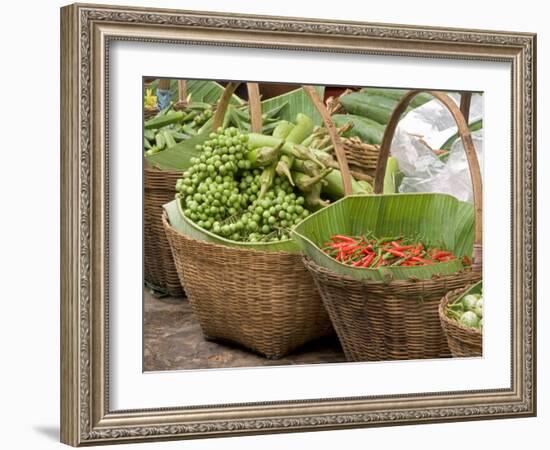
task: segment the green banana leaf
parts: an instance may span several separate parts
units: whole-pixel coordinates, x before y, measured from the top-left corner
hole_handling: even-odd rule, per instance
[[[233,241],[214,234],[209,231],[202,228],[187,218],[183,213],[179,199],[176,199],[163,206],[171,226],[184,235],[194,239],[232,247],[235,247],[252,250],[278,252],[299,253],[300,249],[296,242],[291,239],[282,241],[259,243]]]
[[[298,242],[304,253],[318,264],[339,274],[361,279],[384,281],[395,279],[428,279],[435,275],[449,275],[464,269],[460,256],[471,256],[473,245],[474,208],[471,204],[462,202],[450,195],[433,193],[408,193],[371,196],[348,196],[314,213],[305,219],[292,230],[292,236]],[[438,247],[449,250],[459,257],[454,260],[425,266],[407,267],[381,267],[377,269],[357,268],[340,263],[325,253],[321,248],[335,233],[353,236],[360,235],[370,231],[379,237],[400,236],[419,237],[425,245]]]
[[[387,88],[362,88],[360,92],[378,96],[385,97],[398,101],[410,90],[405,89]],[[433,100],[433,96],[429,94],[425,93],[420,93],[411,100],[410,104],[410,108],[415,108],[420,106],[429,101]]]
[[[280,112],[278,119],[294,122],[298,113],[302,113],[310,117],[315,125],[320,125],[324,122],[311,101],[308,95],[303,88],[299,88],[287,93],[262,101],[262,113],[265,113],[273,109],[282,105],[287,104]],[[318,86],[314,87],[323,99],[325,87],[323,86]]]
[[[194,102],[202,102],[212,104],[216,103],[223,93],[224,87],[216,81],[202,80],[186,80],[186,86],[187,96],[191,95],[191,100]],[[174,103],[178,100],[178,81],[172,78],[170,85],[170,90]],[[237,96],[233,95],[230,100],[230,104],[235,105],[239,105],[245,102]],[[158,80],[155,80],[151,85],[153,89],[155,93],[158,84]]]
[[[208,138],[209,130],[207,131],[192,137],[158,153],[144,157],[148,164],[161,170],[170,171],[183,171],[187,169],[191,166],[190,160],[192,157],[199,156],[201,152],[195,147],[205,142]]]

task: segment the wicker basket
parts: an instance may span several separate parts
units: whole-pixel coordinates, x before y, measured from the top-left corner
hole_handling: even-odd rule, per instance
[[[184,295],[176,270],[169,244],[164,231],[162,221],[162,206],[174,198],[175,194],[175,186],[177,179],[181,177],[180,172],[167,172],[145,167],[144,172],[144,277],[147,284],[156,291],[176,297]]]
[[[311,276],[303,266],[300,254],[251,250],[220,245],[188,238],[171,227],[165,215],[163,215],[164,227],[173,252],[177,272],[185,289],[193,311],[198,318],[204,337],[237,343],[273,359],[282,357],[306,343],[334,332]]]
[[[159,113],[160,110],[157,108],[144,108],[144,120],[147,120],[155,116]]]
[[[463,326],[456,321],[449,318],[445,313],[446,307],[455,301],[465,292],[470,288],[457,289],[447,293],[439,303],[439,318],[447,339],[448,345],[451,351],[453,357],[477,357],[482,356],[482,332],[476,329]]]
[[[474,146],[465,120],[459,109],[450,97],[440,92],[429,92],[437,99],[444,104],[451,113],[457,124],[469,162],[474,192],[475,228],[472,269],[449,276],[439,277],[429,280],[391,280],[386,282],[361,280],[343,276],[316,264],[304,257],[305,265],[312,274],[339,338],[347,358],[352,361],[437,358],[451,356],[447,340],[440,323],[438,309],[441,298],[449,291],[466,286],[480,279],[482,263],[481,224],[481,177]],[[411,91],[398,103],[386,127],[376,171],[374,191],[378,194],[382,192],[383,182],[389,150],[399,119],[412,98],[422,91]],[[346,158],[339,156],[343,177],[348,171]]]
[[[471,272],[429,280],[411,282],[407,280],[397,280],[389,283],[357,280],[337,274],[316,264],[310,258],[304,258],[305,265],[312,274],[348,360],[355,361],[403,360],[448,357],[451,355],[445,334],[441,328],[438,312],[438,307],[442,296],[450,290],[458,288],[478,278],[476,274]]]

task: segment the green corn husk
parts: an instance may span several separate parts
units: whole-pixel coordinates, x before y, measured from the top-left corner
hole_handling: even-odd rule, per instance
[[[318,175],[320,170],[318,165],[312,161],[306,160],[294,159],[292,166],[293,171],[298,171],[310,176],[314,176]]]
[[[320,182],[314,185],[313,185],[310,191],[305,193],[305,202],[307,206],[310,211],[315,211],[325,207],[329,205],[329,202],[322,199],[320,195],[322,188],[322,183]]]
[[[275,178],[276,170],[275,171],[276,164],[272,164],[271,166],[264,168],[264,169],[260,177],[260,186],[261,184],[260,192],[258,198],[262,199],[271,187]]]
[[[259,167],[268,165],[275,162],[278,158],[280,154],[281,150],[281,145],[275,147],[263,147],[257,148],[248,152],[247,156],[247,160],[251,162],[254,167]]]
[[[283,176],[287,178],[292,186],[296,186],[292,176],[290,169],[291,166],[294,166],[295,158],[291,157],[287,155],[282,155],[275,168],[276,172],[279,176]]]
[[[292,236],[300,245],[304,253],[318,264],[339,274],[359,279],[386,281],[390,279],[429,279],[435,275],[449,275],[465,269],[460,256],[471,256],[473,247],[474,210],[473,205],[458,200],[454,197],[446,194],[423,193],[367,196],[349,196],[338,201],[306,218],[292,230]],[[321,248],[335,233],[353,236],[361,235],[369,231],[380,237],[401,235],[410,237],[419,236],[425,245],[439,247],[451,251],[457,256],[456,260],[424,266],[410,267],[381,267],[377,269],[357,268],[340,263],[325,253]]]
[[[397,192],[397,176],[399,172],[399,167],[397,159],[393,157],[388,157],[384,179],[383,188],[383,194],[392,194]]]
[[[345,197],[344,189],[341,172],[338,170],[334,170],[323,179],[327,182],[322,186],[322,192],[326,194],[330,199],[335,200]],[[352,193],[358,195],[366,195],[372,192],[372,189],[368,192],[359,182],[352,178]]]
[[[280,252],[299,253],[300,249],[297,243],[291,239],[272,242],[244,242],[234,241],[218,236],[211,232],[200,227],[186,217],[181,208],[181,202],[178,198],[162,206],[168,217],[169,224],[179,232],[190,238],[202,241],[233,247],[242,248],[251,250]]]
[[[273,131],[272,136],[276,138],[283,139],[285,139],[295,127],[295,125],[294,124],[290,122],[285,120],[281,120]]]
[[[312,190],[313,186],[317,184],[333,170],[330,168],[321,170],[316,176],[310,176],[300,172],[293,172],[292,177],[297,187],[303,192],[308,192]]]

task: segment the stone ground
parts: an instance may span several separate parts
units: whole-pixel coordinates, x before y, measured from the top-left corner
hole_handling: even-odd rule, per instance
[[[209,341],[204,339],[198,322],[192,314],[189,302],[185,299],[168,297],[158,298],[152,295],[149,290],[144,289],[144,371],[156,371],[190,369],[224,368],[329,363],[345,362],[345,357],[336,338],[327,338],[308,344],[290,355],[278,360],[271,360],[234,345]]]

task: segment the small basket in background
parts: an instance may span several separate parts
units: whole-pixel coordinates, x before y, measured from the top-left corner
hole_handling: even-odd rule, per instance
[[[471,289],[480,283],[476,283],[476,285],[466,287],[466,288],[457,289],[447,293],[440,302],[439,307],[439,316],[442,328],[445,332],[448,344],[453,357],[478,357],[482,356],[482,331],[479,329],[467,327],[448,317],[446,313],[446,308],[462,298],[469,293]]]

